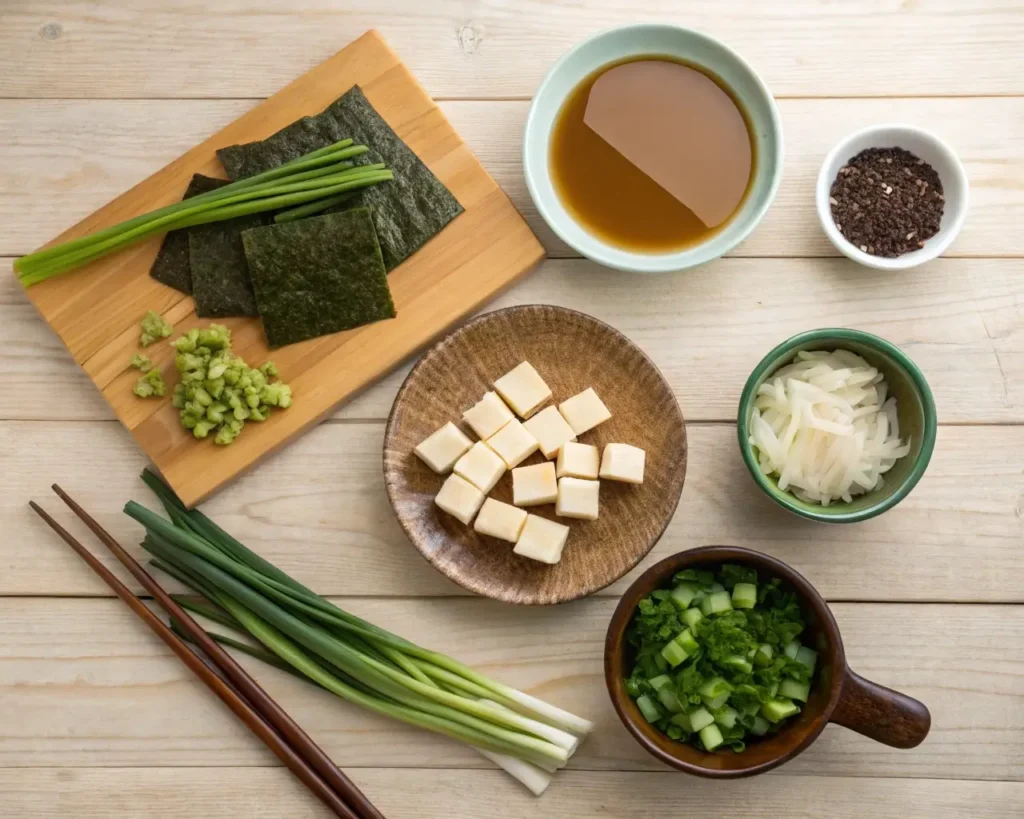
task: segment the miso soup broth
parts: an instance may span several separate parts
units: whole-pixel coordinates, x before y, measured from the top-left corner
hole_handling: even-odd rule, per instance
[[[564,206],[581,226],[608,244],[635,252],[654,253],[672,252],[700,244],[724,228],[743,203],[754,176],[756,158],[748,117],[723,82],[690,64],[665,56],[642,56],[601,67],[572,91],[556,117],[550,144],[550,166],[553,185]]]

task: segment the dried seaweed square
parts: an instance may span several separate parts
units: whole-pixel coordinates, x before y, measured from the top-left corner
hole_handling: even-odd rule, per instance
[[[231,179],[240,179],[269,170],[304,154],[346,138],[369,147],[370,151],[354,160],[360,164],[384,162],[394,173],[395,179],[363,190],[338,209],[370,206],[386,270],[391,271],[438,233],[464,210],[454,196],[398,136],[368,101],[360,88],[356,85],[320,114],[298,120],[265,140],[221,149],[217,154]]]
[[[316,337],[349,329],[396,315],[371,214],[366,207],[247,230],[242,236],[259,310],[270,347],[279,347]]]
[[[193,227],[188,234],[193,293],[197,317],[259,316],[241,236],[243,231],[267,224],[273,219],[265,213],[249,215]]]
[[[150,271],[150,277],[187,295],[192,295],[192,277],[188,237],[189,229],[184,228],[167,233]],[[227,180],[217,179],[199,174],[194,174],[182,199],[188,199],[203,193],[210,192],[228,184]]]

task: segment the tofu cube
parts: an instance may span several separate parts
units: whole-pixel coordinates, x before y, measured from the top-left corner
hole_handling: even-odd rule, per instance
[[[457,427],[451,421],[443,426],[419,444],[414,450],[415,454],[437,473],[444,474],[450,472],[457,460],[469,450],[473,442]]]
[[[541,562],[552,565],[559,563],[569,532],[569,527],[529,513],[521,534],[513,550],[517,554]]]
[[[549,459],[554,458],[566,442],[576,441],[576,436],[571,428],[559,412],[556,407],[550,406],[541,411],[528,420],[524,422],[524,427],[538,440],[542,454]]]
[[[512,370],[494,382],[495,389],[507,403],[521,418],[525,419],[529,417],[552,396],[552,391],[529,362],[524,361]]]
[[[625,444],[617,443],[610,443],[605,446],[601,462],[600,477],[605,479],[635,484],[643,484],[645,460],[645,451],[640,448]]]
[[[486,495],[492,490],[506,470],[505,464],[501,457],[496,453],[484,442],[477,442],[456,463],[454,467],[455,474],[465,479]]]
[[[496,392],[491,391],[486,393],[480,401],[463,414],[463,418],[481,440],[485,440],[491,437],[501,429],[506,423],[515,417],[512,412]]]
[[[597,447],[590,445],[571,442],[567,442],[559,452],[556,464],[557,478],[571,477],[594,480],[598,479],[600,458]]]
[[[593,389],[588,389],[568,399],[557,408],[577,436],[581,435],[611,418],[612,415]]]
[[[512,471],[514,504],[519,507],[532,506],[556,502],[558,490],[555,467],[553,463],[548,462],[530,466],[517,468]]]
[[[470,523],[485,500],[485,494],[460,476],[453,474],[447,478],[435,499],[435,503],[443,510],[452,515],[466,525]]]
[[[597,520],[599,513],[599,481],[581,479],[570,477],[565,477],[558,480],[558,492],[556,504],[556,512],[557,516],[589,520]]]
[[[474,528],[478,533],[498,538],[515,544],[519,538],[527,519],[528,513],[514,506],[489,498],[484,503],[474,523]]]
[[[518,420],[512,419],[499,432],[487,440],[487,444],[504,460],[508,468],[513,468],[517,466],[524,460],[538,450],[539,444]]]

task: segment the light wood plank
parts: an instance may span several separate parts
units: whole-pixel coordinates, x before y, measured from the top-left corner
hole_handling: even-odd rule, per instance
[[[759,492],[739,459],[733,425],[691,425],[688,430],[689,464],[681,504],[663,539],[640,567],[675,552],[703,544],[734,543],[774,554],[804,573],[830,600],[1024,601],[1024,563],[1019,559],[1024,532],[1024,427],[941,427],[933,460],[922,482],[902,504],[875,520],[848,526],[812,525],[778,508]],[[242,541],[322,593],[365,595],[449,595],[463,592],[427,566],[402,533],[386,499],[381,472],[382,424],[325,424],[316,429],[217,495],[202,508]],[[27,500],[53,498],[48,485],[57,480],[126,545],[137,542],[140,529],[119,511],[129,498],[154,503],[136,475],[145,462],[124,431],[112,423],[57,423],[7,422],[0,425],[0,521],[18,536],[4,540],[0,594],[108,594],[106,590],[27,508]],[[603,594],[620,594],[634,571]]]
[[[744,382],[761,357],[776,344],[795,333],[821,326],[850,326],[872,331],[903,347],[922,368],[935,393],[941,423],[1024,422],[1024,294],[1018,262],[1007,260],[940,260],[893,278],[889,273],[854,270],[846,260],[725,259],[681,275],[637,278],[605,269],[584,260],[547,260],[534,274],[483,309],[530,303],[553,303],[590,313],[623,331],[651,356],[673,385],[688,421],[733,419]],[[4,396],[0,419],[105,420],[113,415],[31,307],[14,278],[0,275],[0,391]],[[340,419],[385,419],[409,365],[404,365],[333,414]],[[129,394],[131,377],[117,383]]]
[[[498,771],[395,770],[366,768],[348,771],[353,779],[383,813],[393,819],[449,819],[453,816],[491,817],[499,804],[503,816],[548,819],[673,815],[685,801],[685,815],[691,819],[720,819],[725,804],[729,813],[755,819],[820,819],[827,803],[829,819],[905,819],[909,817],[955,816],[959,819],[1004,819],[1024,812],[1024,787],[1020,783],[805,776],[777,776],[728,782],[713,782],[669,772],[629,773],[565,771],[539,800]],[[36,819],[64,819],[69,816],[145,816],[149,819],[238,819],[314,819],[331,815],[292,777],[281,769],[197,768],[122,768],[0,770],[0,791],[12,816],[30,816]]]
[[[517,1],[467,4],[458,0],[412,3],[407,0],[297,0],[284,9],[273,0],[220,2],[213,14],[206,7],[167,0],[89,2],[85,0],[7,0],[0,28],[0,49],[18,69],[0,74],[0,95],[22,97],[183,97],[266,96],[371,27],[378,27],[434,96],[530,96],[547,68],[566,50],[588,35],[609,27],[649,19],[693,27],[721,38],[752,62],[774,93],[782,95],[1005,94],[1022,90],[1020,41],[1024,38],[1024,18],[1014,0],[850,0],[841,4],[819,0],[792,0],[780,6],[751,0],[720,0],[714,3],[647,0],[640,7],[609,0],[591,0],[586,3]]]
[[[269,765],[275,760],[117,600],[0,599],[0,695],[7,714],[0,728],[0,767],[157,765]],[[835,726],[783,770],[787,774],[1024,780],[1024,661],[1012,647],[1024,644],[1024,607],[887,604],[833,604],[851,666],[865,676],[923,700],[933,713],[933,731],[924,744],[908,752],[891,749]],[[607,700],[602,671],[604,634],[616,600],[592,599],[564,607],[513,608],[477,598],[438,600],[338,599],[339,605],[417,642],[455,656],[486,673],[595,721],[598,727],[569,764],[580,770],[665,770],[628,737]],[[246,659],[245,664],[342,767],[490,767],[482,758],[463,746],[358,710],[286,674]]]
[[[255,103],[249,100],[189,101],[116,100],[0,100],[0,218],[7,227],[0,237],[0,254],[20,254],[35,248],[244,113]],[[813,198],[815,179],[824,156],[844,134],[873,123],[901,120],[937,131],[955,148],[964,162],[971,186],[971,211],[962,232],[947,254],[955,256],[1024,255],[1024,235],[1016,228],[1024,219],[1024,99],[1012,98],[858,99],[779,100],[786,140],[786,164],[778,197],[759,229],[733,255],[758,256],[806,256],[837,255],[818,225]],[[527,192],[521,169],[521,141],[528,105],[526,101],[442,101],[441,110],[522,213],[552,255],[575,255],[552,234],[537,214]]]

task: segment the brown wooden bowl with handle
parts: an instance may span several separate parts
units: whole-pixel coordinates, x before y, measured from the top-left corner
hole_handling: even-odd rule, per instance
[[[648,752],[665,763],[684,772],[711,778],[738,778],[766,772],[802,753],[822,732],[831,721],[895,748],[912,748],[923,742],[929,731],[931,719],[928,709],[915,699],[862,678],[848,667],[838,626],[824,599],[804,577],[780,560],[749,549],[726,546],[707,546],[672,555],[646,570],[624,593],[608,626],[605,648],[605,678],[614,708],[627,729]],[[754,567],[762,579],[778,578],[788,583],[799,596],[808,627],[800,639],[817,650],[819,658],[809,700],[799,715],[774,735],[752,740],[742,753],[726,750],[709,753],[671,739],[646,721],[626,691],[624,681],[633,667],[632,649],[625,636],[639,601],[654,590],[668,587],[674,574],[686,568],[713,568],[727,562]]]

